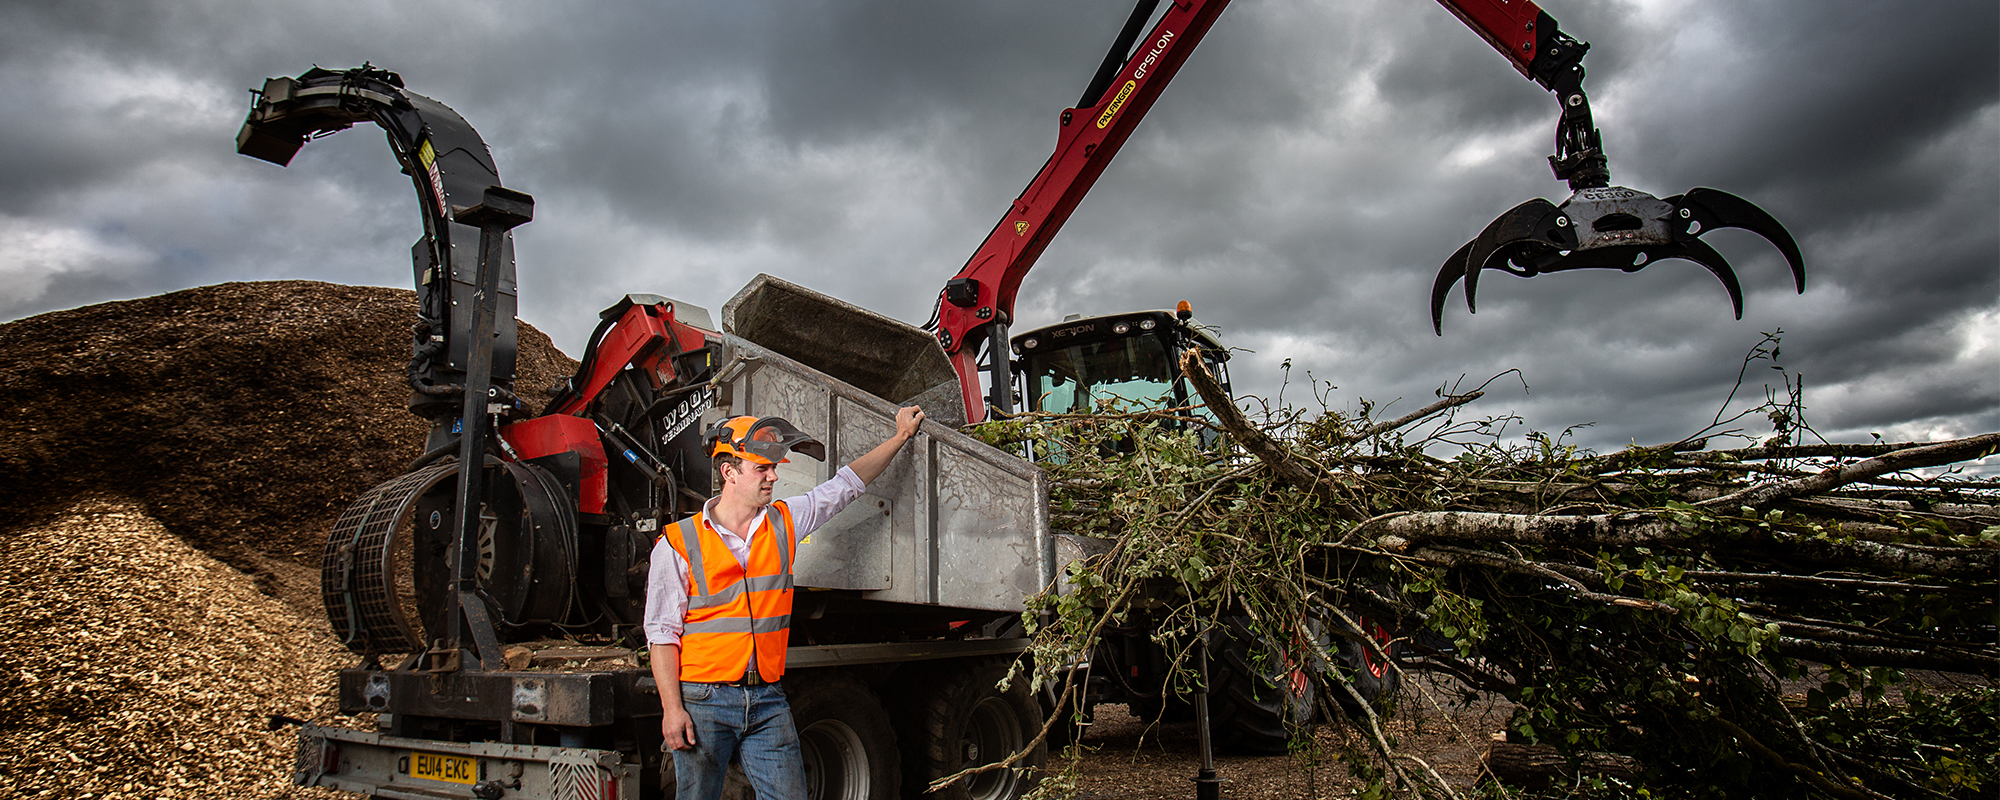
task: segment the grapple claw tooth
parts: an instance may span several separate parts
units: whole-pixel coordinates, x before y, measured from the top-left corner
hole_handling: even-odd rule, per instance
[[[1619,246],[1574,252],[1541,269],[1546,273],[1584,269],[1616,269],[1628,273],[1634,273],[1654,264],[1671,259],[1685,259],[1702,265],[1722,283],[1728,293],[1737,318],[1741,318],[1743,303],[1740,283],[1731,266],[1722,255],[1704,242],[1691,238],[1686,241],[1656,246]]]
[[[1537,198],[1518,205],[1494,220],[1470,244],[1464,260],[1464,277],[1469,311],[1476,313],[1475,296],[1479,273],[1499,258],[1503,265],[1516,256],[1532,250],[1559,250],[1574,245],[1563,232],[1567,226],[1556,224],[1564,213],[1545,199]]]
[[[1450,290],[1466,272],[1466,257],[1474,243],[1469,241],[1447,258],[1435,277],[1431,301],[1431,313],[1435,333],[1441,337],[1441,322],[1442,310]],[[1467,301],[1471,300],[1470,288]]]
[[[1722,282],[1730,298],[1735,318],[1741,320],[1743,312],[1743,299],[1741,287],[1736,275],[1724,257],[1707,244],[1697,239],[1691,239],[1674,245],[1670,252],[1664,253],[1659,258],[1680,258],[1693,261],[1705,267]]]
[[[1748,230],[1763,236],[1781,251],[1787,260],[1795,282],[1796,291],[1803,294],[1805,278],[1801,253],[1793,237],[1774,217],[1753,203],[1729,193],[1707,188],[1695,188],[1682,195],[1666,199],[1679,210],[1681,218],[1673,225],[1676,239],[1685,243],[1712,228],[1733,227]],[[1699,228],[1689,233],[1690,223],[1699,223]]]

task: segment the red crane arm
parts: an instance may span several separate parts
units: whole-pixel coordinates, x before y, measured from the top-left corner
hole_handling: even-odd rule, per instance
[[[1508,58],[1520,72],[1532,78],[1531,64],[1537,55],[1537,28],[1548,27],[1553,33],[1554,24],[1538,25],[1546,15],[1538,6],[1527,0],[1438,0],[1441,4]]]
[[[941,294],[935,331],[959,378],[968,422],[984,421],[986,411],[977,362],[980,343],[999,337],[989,348],[996,371],[995,385],[1010,383],[1005,364],[1009,356],[1004,339],[1021,281],[1227,5],[1229,0],[1176,0],[1108,83],[1110,59],[1084,100],[1095,105],[1063,110],[1056,150]],[[1561,94],[1582,79],[1577,63],[1587,46],[1561,35],[1554,20],[1530,0],[1438,0],[1507,57],[1526,76]],[[1142,0],[1112,56],[1124,57],[1122,50],[1158,0]],[[1576,118],[1570,127],[1590,134],[1587,108],[1565,113]],[[1568,150],[1582,151],[1593,142],[1579,137]],[[1002,399],[995,404],[1004,409],[1011,404]]]
[[[1066,109],[1060,115],[1059,141],[1053,154],[945,290],[939,305],[937,335],[959,376],[969,422],[985,419],[985,407],[976,364],[978,345],[987,338],[992,323],[1011,324],[1017,291],[1024,277],[1224,8],[1229,0],[1181,0],[1169,8],[1091,107]],[[993,345],[996,360],[1008,358],[1006,341]]]

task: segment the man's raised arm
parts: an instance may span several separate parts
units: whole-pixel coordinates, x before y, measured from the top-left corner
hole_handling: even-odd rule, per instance
[[[904,443],[913,437],[925,416],[919,407],[912,406],[899,409],[895,418],[896,434],[866,454],[847,465],[864,484],[870,483],[881,474]]]

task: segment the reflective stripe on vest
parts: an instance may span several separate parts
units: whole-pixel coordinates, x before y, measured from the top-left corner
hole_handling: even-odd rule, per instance
[[[771,633],[788,629],[790,618],[788,614],[781,617],[769,618],[728,617],[702,622],[685,624],[682,634],[699,633]]]
[[[750,545],[747,556],[739,561],[701,514],[681,520],[660,537],[682,555],[688,566],[688,600],[681,641],[681,679],[699,682],[727,682],[742,677],[754,661],[761,678],[774,682],[783,675],[794,581],[791,573],[794,530],[788,508],[782,503],[773,503],[746,537]]]

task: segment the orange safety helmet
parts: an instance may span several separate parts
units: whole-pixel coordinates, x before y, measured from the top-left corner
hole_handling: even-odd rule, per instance
[[[787,451],[796,451],[821,461],[825,461],[826,453],[824,444],[801,431],[782,418],[739,416],[718,423],[708,430],[706,437],[709,456],[732,455],[760,464],[785,463]]]

